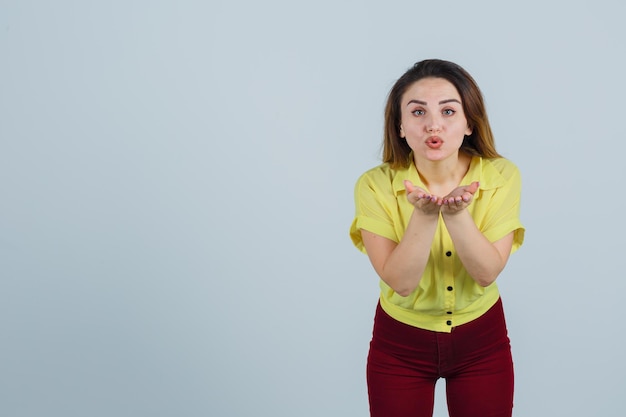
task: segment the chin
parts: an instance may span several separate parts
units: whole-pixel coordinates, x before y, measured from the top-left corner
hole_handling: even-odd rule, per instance
[[[428,160],[434,162],[444,160],[450,157],[451,155],[450,153],[444,152],[440,150],[429,150],[423,154],[423,157]]]

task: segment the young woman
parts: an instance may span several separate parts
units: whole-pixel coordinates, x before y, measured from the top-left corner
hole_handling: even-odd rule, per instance
[[[518,167],[497,153],[481,93],[473,78],[460,66],[444,60],[426,60],[417,63],[398,80],[390,91],[385,112],[383,164],[364,173],[357,182],[355,189],[356,214],[350,232],[354,245],[367,254],[380,279],[381,294],[376,312],[367,368],[368,391],[371,417],[432,417],[436,380],[445,377],[448,409],[451,417],[511,417],[513,403],[513,365],[501,300],[495,280],[504,268],[510,256],[523,243],[524,229],[519,219],[521,182]]]

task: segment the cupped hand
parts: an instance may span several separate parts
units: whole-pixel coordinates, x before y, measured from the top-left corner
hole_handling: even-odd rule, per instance
[[[458,187],[449,194],[442,198],[442,210],[443,214],[455,214],[462,211],[470,205],[473,199],[473,197],[479,187],[479,182],[472,182],[471,184]]]
[[[419,210],[425,214],[438,214],[443,203],[442,199],[436,196],[430,194],[421,188],[414,185],[409,181],[405,179],[404,183],[407,194],[407,200],[418,210]]]

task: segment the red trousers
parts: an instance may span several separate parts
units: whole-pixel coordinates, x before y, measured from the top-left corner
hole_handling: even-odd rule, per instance
[[[450,417],[508,417],[512,416],[514,378],[511,352],[501,299],[496,304],[481,317],[469,323],[453,328],[451,333],[434,332],[413,327],[397,321],[384,312],[379,304],[376,311],[372,340],[368,357],[367,377],[371,417],[432,417],[436,381],[440,378],[445,378],[447,403]]]

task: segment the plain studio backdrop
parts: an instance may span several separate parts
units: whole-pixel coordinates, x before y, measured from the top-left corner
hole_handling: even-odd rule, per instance
[[[451,59],[466,68],[482,87],[499,151],[517,164],[523,175],[522,220],[527,229],[525,242],[498,279],[506,310],[516,369],[515,416],[622,416],[626,376],[624,353],[624,166],[625,28],[626,3],[619,1],[307,1],[15,1],[0,1],[0,415],[9,417],[74,416],[367,416],[365,364],[379,282],[367,258],[353,247],[347,233],[353,214],[353,186],[359,174],[379,163],[384,103],[391,84],[416,61],[427,58]],[[439,381],[435,416],[446,416],[443,381]]]

